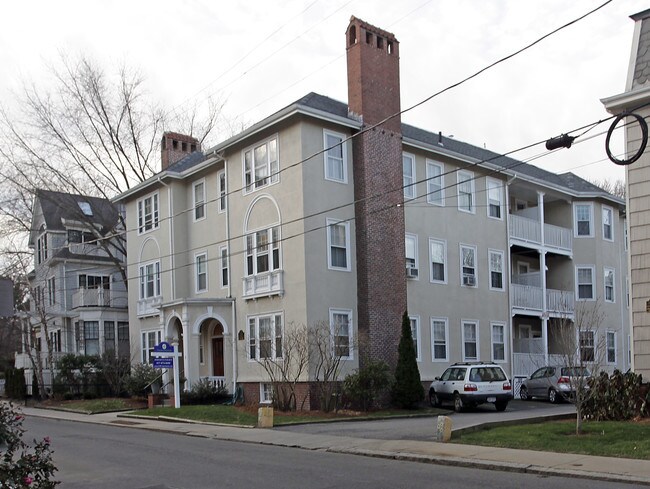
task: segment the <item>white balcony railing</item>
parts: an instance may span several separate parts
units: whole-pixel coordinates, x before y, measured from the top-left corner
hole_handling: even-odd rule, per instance
[[[575,308],[574,303],[574,291],[547,289],[546,294],[547,306],[547,311],[559,314],[573,314]]]
[[[573,237],[571,229],[561,227],[549,224],[545,224],[544,229],[544,237],[545,245],[569,252],[572,252],[572,241]]]
[[[542,244],[542,237],[540,222],[536,220],[516,215],[509,215],[509,233],[511,238],[524,242],[538,245]],[[572,252],[572,230],[550,224],[544,224],[544,244],[549,247],[568,252]]]
[[[282,295],[284,291],[283,288],[283,270],[274,270],[276,271],[267,272],[246,277],[243,278],[243,296],[245,299],[249,299],[266,296],[277,295]]]
[[[218,389],[224,389],[226,384],[226,380],[224,376],[205,376],[200,378],[202,380],[206,380],[214,387]]]
[[[162,303],[162,296],[158,296],[145,299],[139,299],[137,303],[137,312],[138,316],[150,316],[159,314],[159,308]]]
[[[522,285],[511,284],[510,288],[511,294],[511,303],[513,308],[517,308],[535,311],[542,311],[543,305],[543,291],[541,287],[537,287]]]
[[[101,288],[80,289],[74,292],[72,298],[72,302],[73,308],[94,306],[97,307],[104,307],[127,308],[128,306],[127,291],[121,290],[112,290],[106,289],[99,287]]]

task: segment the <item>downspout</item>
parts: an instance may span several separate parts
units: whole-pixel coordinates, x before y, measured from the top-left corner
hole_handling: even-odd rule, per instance
[[[170,270],[171,300],[175,300],[176,297],[175,292],[175,257],[173,235],[174,224],[173,207],[173,198],[170,185],[165,183],[160,176],[157,179],[159,183],[167,188],[168,198],[169,228],[170,265],[171,265]]]

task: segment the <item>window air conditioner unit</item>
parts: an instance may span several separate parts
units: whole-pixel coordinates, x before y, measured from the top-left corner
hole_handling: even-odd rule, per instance
[[[418,268],[412,267],[408,267],[407,266],[406,271],[407,278],[414,278],[412,279],[418,278],[419,271]]]
[[[463,285],[468,286],[475,286],[476,284],[476,277],[473,275],[464,275],[463,278]]]

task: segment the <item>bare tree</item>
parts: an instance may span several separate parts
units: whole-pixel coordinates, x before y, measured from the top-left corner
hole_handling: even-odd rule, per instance
[[[622,199],[626,199],[626,190],[625,181],[620,179],[614,180],[609,180],[605,178],[601,179],[593,179],[587,180],[591,183],[595,185],[605,191],[613,195]]]

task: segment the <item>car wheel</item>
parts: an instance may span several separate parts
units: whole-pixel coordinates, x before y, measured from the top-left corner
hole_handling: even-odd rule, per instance
[[[496,411],[501,412],[505,411],[508,403],[507,401],[503,401],[499,402],[496,402],[495,405]]]
[[[441,403],[439,398],[437,394],[434,389],[430,389],[429,394],[429,401],[431,406],[437,408],[441,406]]]
[[[522,386],[520,389],[520,396],[521,400],[527,401],[531,399],[525,386]]]
[[[558,403],[560,399],[555,389],[551,388],[548,393],[548,398],[551,403]]]
[[[462,400],[459,394],[457,392],[454,396],[454,411],[458,413],[462,412],[464,408],[464,405]]]

